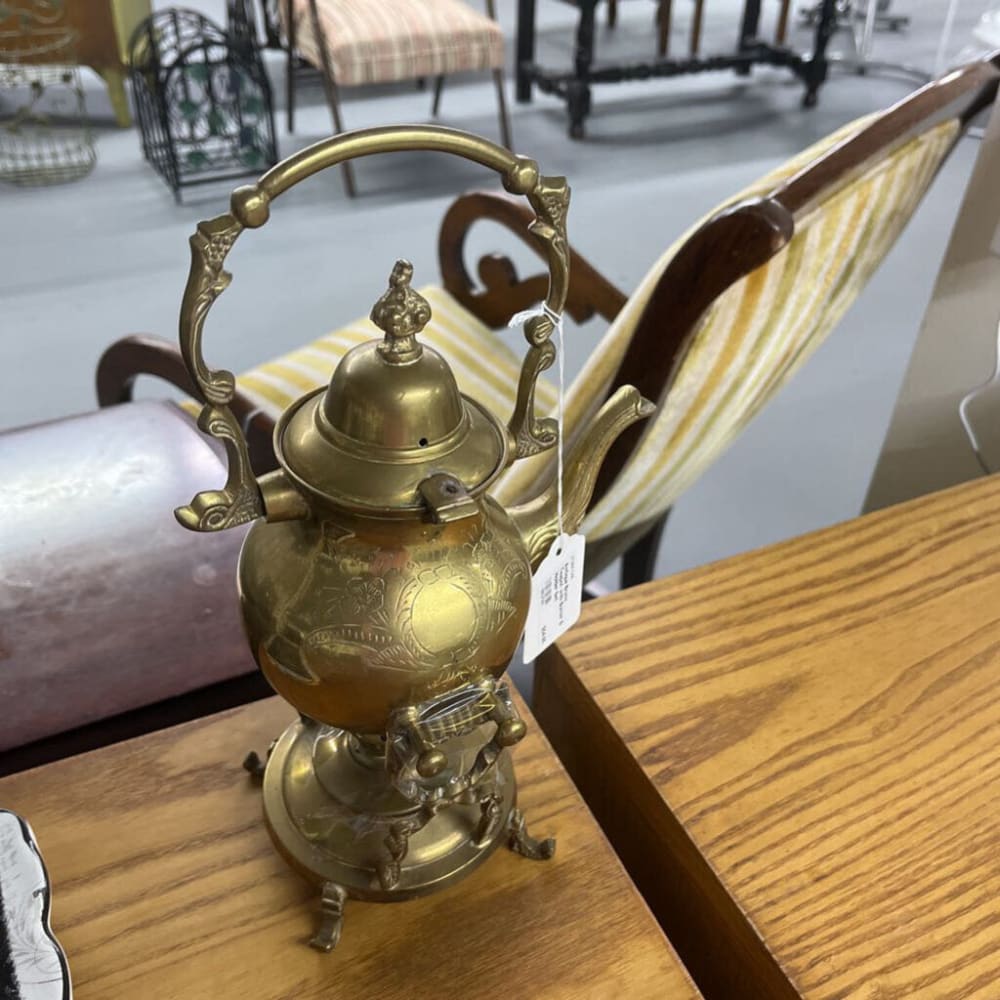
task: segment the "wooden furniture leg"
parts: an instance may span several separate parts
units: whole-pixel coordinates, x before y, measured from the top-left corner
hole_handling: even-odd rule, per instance
[[[790,10],[790,0],[781,0],[781,2],[775,36],[775,43],[780,46],[786,44],[788,22]]]
[[[497,69],[492,72],[497,94],[499,124],[502,144],[512,150],[512,134],[510,122],[506,105],[504,73],[502,69]]]
[[[569,134],[572,139],[584,138],[584,122],[591,109],[591,91],[588,79],[590,69],[593,59],[596,0],[579,0],[580,15],[577,29],[575,63],[575,79],[568,82],[566,94],[568,111],[570,120]]]
[[[654,577],[656,561],[660,545],[670,512],[669,510],[652,525],[650,529],[627,549],[622,557],[620,576],[620,586],[624,589],[651,581]]]
[[[672,0],[660,0],[657,9],[658,46],[657,50],[660,58],[665,58],[669,53],[669,40],[672,12]]]
[[[697,56],[700,49],[700,42],[702,31],[704,7],[704,0],[695,0],[695,7],[691,27],[689,49],[691,57]]]
[[[518,0],[518,10],[516,34],[516,64],[515,68],[516,86],[516,100],[520,103],[530,102],[532,94],[532,82],[531,69],[534,63],[535,47],[535,22],[536,0]]]
[[[342,133],[344,128],[340,110],[339,94],[335,79],[324,32],[318,13],[317,0],[310,0],[310,8],[314,31],[318,44],[322,65],[321,75],[336,134]],[[345,193],[353,199],[356,195],[353,165],[348,160],[341,164]]]
[[[815,106],[818,99],[818,90],[827,77],[828,63],[826,59],[826,49],[830,38],[836,29],[837,19],[836,0],[822,0],[816,31],[813,53],[807,65],[806,84],[807,88],[802,100],[802,105],[807,108]]]
[[[295,79],[295,57],[296,27],[291,0],[286,0],[287,47],[286,70],[286,106],[287,128],[290,134],[294,129]]]

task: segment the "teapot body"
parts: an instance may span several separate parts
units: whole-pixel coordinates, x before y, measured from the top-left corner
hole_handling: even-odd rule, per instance
[[[240,601],[248,638],[257,663],[273,688],[305,716],[357,733],[385,733],[392,712],[446,693],[476,678],[502,675],[515,651],[526,618],[531,590],[531,570],[526,548],[512,520],[494,500],[483,495],[473,515],[441,524],[421,517],[382,519],[329,509],[307,519],[255,524],[244,543],[239,566]]]

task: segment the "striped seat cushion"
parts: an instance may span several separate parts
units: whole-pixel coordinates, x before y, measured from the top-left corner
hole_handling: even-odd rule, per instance
[[[341,85],[362,85],[503,67],[504,45],[502,30],[497,23],[461,0],[316,0],[319,17],[336,82]],[[318,68],[323,67],[309,0],[291,0],[296,29],[296,45],[304,58]],[[285,3],[278,6],[285,17]]]
[[[460,390],[483,404],[503,419],[508,418],[513,409],[521,361],[510,346],[524,341],[519,332],[513,330],[501,335],[484,325],[442,288],[427,285],[419,290],[431,306],[432,317],[419,339],[438,350],[451,366]],[[237,384],[241,392],[275,421],[292,402],[305,393],[327,383],[337,363],[350,348],[383,335],[368,318],[362,318],[303,347],[259,366],[237,377]],[[556,390],[550,382],[541,379],[537,391],[538,405],[547,411],[556,407]],[[197,414],[196,404],[187,404],[188,411]]]

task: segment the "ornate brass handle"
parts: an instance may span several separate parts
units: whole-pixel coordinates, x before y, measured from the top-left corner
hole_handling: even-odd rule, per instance
[[[202,430],[224,442],[229,460],[229,475],[222,490],[199,493],[190,504],[175,511],[180,523],[193,530],[220,530],[264,516],[263,496],[252,475],[245,438],[229,406],[235,392],[235,377],[230,371],[209,369],[202,354],[202,331],[207,314],[217,297],[228,287],[232,276],[223,268],[227,256],[242,230],[260,228],[269,218],[271,202],[289,188],[317,172],[350,159],[386,152],[416,150],[445,151],[497,170],[507,191],[525,196],[536,213],[528,228],[545,247],[550,269],[545,311],[561,315],[568,292],[569,259],[565,228],[570,192],[565,178],[540,175],[537,163],[473,134],[435,126],[394,126],[367,129],[331,137],[294,154],[265,173],[255,184],[238,188],[231,194],[231,212],[200,223],[190,240],[192,262],[180,312],[180,349],[204,406],[198,423]],[[525,334],[529,347],[521,369],[514,412],[508,426],[519,459],[551,447],[558,439],[555,421],[535,415],[534,393],[539,374],[552,365],[556,352],[550,338],[554,327],[549,315],[541,314],[526,321]]]

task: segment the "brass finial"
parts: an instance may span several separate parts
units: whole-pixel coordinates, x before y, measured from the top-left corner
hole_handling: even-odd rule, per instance
[[[414,268],[409,261],[399,259],[395,264],[389,278],[389,289],[375,302],[369,317],[386,335],[378,350],[389,363],[405,363],[420,358],[423,349],[414,336],[423,329],[431,317],[430,304],[409,286]]]

